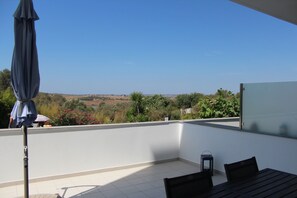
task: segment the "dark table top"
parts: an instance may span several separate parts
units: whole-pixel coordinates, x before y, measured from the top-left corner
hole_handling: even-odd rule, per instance
[[[256,197],[260,198],[269,197],[278,198],[282,197],[289,198],[293,197],[297,198],[297,175],[291,174],[276,170],[270,169],[265,169],[260,171],[257,175],[248,179],[238,182],[234,183],[230,183],[226,182],[213,187],[211,191],[199,197],[222,198],[249,197]]]

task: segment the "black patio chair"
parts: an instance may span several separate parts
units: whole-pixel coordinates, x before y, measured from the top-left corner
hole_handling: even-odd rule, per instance
[[[257,158],[253,157],[248,159],[224,165],[227,178],[228,182],[235,182],[240,181],[245,179],[256,175],[259,171],[256,159]]]
[[[172,178],[165,178],[164,181],[166,194],[167,198],[186,198],[197,197],[197,195],[200,195],[206,192],[211,190],[213,186],[213,184],[210,172],[198,172],[200,173],[195,173],[181,176]]]

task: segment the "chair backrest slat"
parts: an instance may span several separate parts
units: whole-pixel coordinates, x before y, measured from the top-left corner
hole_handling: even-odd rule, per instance
[[[227,178],[228,182],[234,182],[242,180],[253,176],[257,174],[259,171],[256,159],[257,158],[253,157],[252,158],[236,162],[230,164],[226,164],[224,165]]]
[[[204,193],[210,190],[213,186],[213,184],[210,172],[198,172],[200,173],[195,173],[181,176],[172,178],[165,178],[164,181],[167,198],[188,198],[196,196]]]

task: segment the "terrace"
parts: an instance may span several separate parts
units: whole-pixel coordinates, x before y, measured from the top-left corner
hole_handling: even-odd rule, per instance
[[[270,135],[260,134],[255,128],[248,131],[240,129],[238,117],[230,119],[219,119],[184,121],[173,121],[142,123],[61,127],[34,129],[29,129],[29,156],[30,190],[31,194],[53,194],[58,193],[63,197],[148,197],[165,197],[163,178],[176,176],[198,171],[200,155],[206,151],[210,151],[214,157],[215,174],[213,178],[215,185],[225,181],[223,164],[254,156],[257,158],[259,169],[268,168],[276,169],[290,173],[297,174],[297,159],[294,154],[297,149],[297,139],[279,136],[275,134]],[[2,158],[0,166],[1,173],[0,184],[0,197],[17,197],[23,194],[22,180],[23,176],[22,169],[23,165],[22,156],[22,135],[20,129],[0,130],[0,143],[1,147],[0,154]],[[278,128],[273,124],[277,124],[278,116],[269,114],[264,122],[273,125],[273,129]],[[295,110],[291,110],[294,105],[288,105],[293,114],[285,111],[286,119],[294,122]],[[279,17],[278,7],[273,7],[272,12],[268,9],[268,13]],[[295,23],[295,19],[279,16],[286,20]],[[233,0],[239,2],[244,4],[244,0]]]
[[[215,172],[214,185],[225,181],[224,172],[224,163],[241,160],[255,155],[260,169],[271,168],[297,174],[297,160],[294,156],[294,152],[297,148],[296,140],[282,137],[271,136],[241,131],[238,126],[238,118],[231,119],[219,119],[184,121],[170,121],[146,123],[103,125],[59,127],[37,129],[33,128],[29,130],[29,160],[30,194],[53,194],[58,193],[63,197],[165,197],[163,178],[176,176],[199,171],[200,154],[209,150],[213,155]],[[17,197],[23,195],[23,186],[22,135],[20,129],[1,130],[0,139],[2,161],[0,165],[1,172],[0,185],[0,197]]]

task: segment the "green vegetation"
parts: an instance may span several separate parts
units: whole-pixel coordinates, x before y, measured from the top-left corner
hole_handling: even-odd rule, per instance
[[[201,118],[213,118],[232,117],[239,116],[240,105],[239,102],[239,97],[235,95],[231,92],[226,90],[219,89],[215,95],[210,97],[205,97],[200,101],[198,102],[197,111],[200,119]]]
[[[13,92],[12,88],[10,84],[10,71],[7,69],[2,70],[4,71],[0,71],[0,128],[7,128],[8,126],[9,121],[10,113],[16,100],[14,95]]]
[[[240,104],[239,103],[239,94],[234,95],[231,91],[220,89],[213,95],[205,95],[200,93],[182,94],[175,97],[167,97],[160,95],[147,96],[139,92],[134,92],[130,94],[129,99],[125,96],[113,98],[95,95],[85,96],[74,99],[67,99],[59,94],[39,93],[34,100],[39,114],[45,115],[51,119],[49,124],[54,126],[73,125],[103,124],[133,122],[158,121],[162,121],[167,117],[171,120],[207,118],[234,117],[239,115]],[[10,83],[10,71],[6,69],[0,72],[0,128],[7,128],[9,120],[9,115],[16,99],[15,98]],[[101,101],[94,106],[94,105],[93,101]]]

